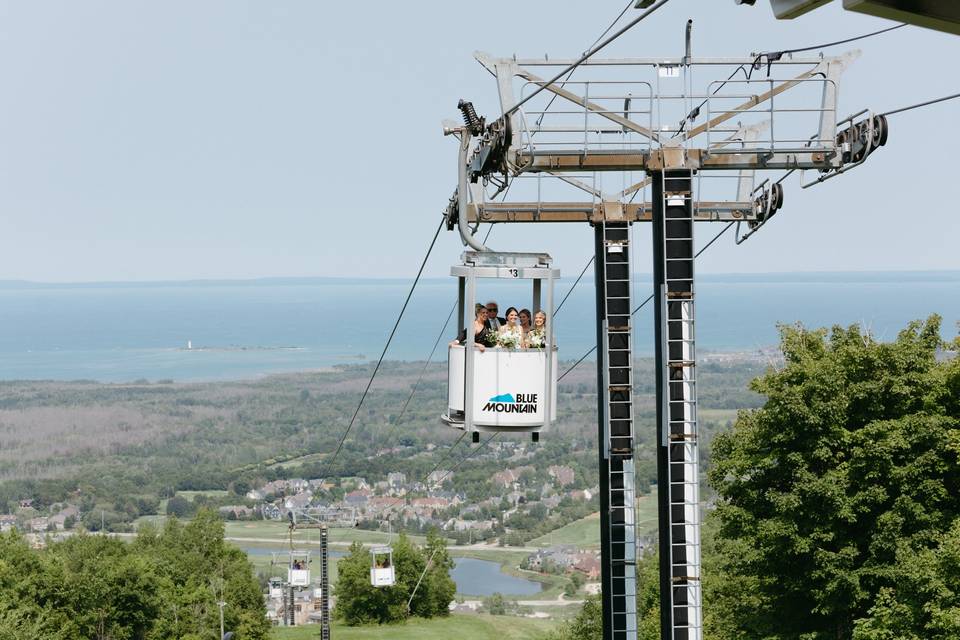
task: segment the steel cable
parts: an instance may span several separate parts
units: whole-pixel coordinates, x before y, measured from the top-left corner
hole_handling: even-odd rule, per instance
[[[457,308],[457,303],[455,302],[450,311],[438,335],[431,351],[418,377],[391,428],[391,431],[396,429],[400,422],[415,394],[446,331],[452,317]],[[486,244],[493,229],[492,224],[487,231],[482,244]],[[376,456],[379,457],[384,450],[389,449],[389,447],[381,447],[377,452]],[[379,428],[373,442],[379,441],[380,437],[380,431]]]
[[[618,15],[588,48],[588,50],[597,44],[617,23],[630,8],[633,4],[634,0],[629,0],[624,8]],[[554,94],[536,121],[536,125],[539,127],[548,111],[558,96]],[[574,70],[572,70],[560,84],[561,88],[568,82],[573,74]]]
[[[643,14],[632,20],[626,25],[601,43],[583,54],[573,63],[549,80],[541,83],[539,87],[512,107],[504,112],[505,117],[519,109],[524,104],[568,73],[575,69],[588,59],[624,34],[650,15],[667,3],[670,0],[661,0],[646,10]]]
[[[562,380],[565,376],[571,372],[588,357],[596,351],[597,347],[593,346],[578,360],[558,377],[558,382]],[[693,257],[697,258],[712,245],[728,230],[736,223],[730,222],[703,247]],[[631,317],[638,312],[654,298],[654,294],[652,294],[634,309],[630,313]]]
[[[934,104],[954,99],[960,97],[960,93],[953,94],[909,106],[896,109],[879,114],[877,116],[887,116]]]
[[[365,399],[378,372],[410,301],[441,230],[446,220],[441,220],[434,235],[404,302],[396,321],[393,326],[382,352],[361,396],[356,409],[346,429],[340,439],[333,456],[328,463],[328,467],[334,464],[341,450],[348,435],[352,429]]]

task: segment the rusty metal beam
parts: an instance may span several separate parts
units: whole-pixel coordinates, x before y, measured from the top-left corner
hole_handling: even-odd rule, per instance
[[[517,162],[526,172],[603,171],[647,171],[680,166],[696,170],[707,169],[828,169],[840,166],[837,154],[827,154],[821,151],[797,151],[770,153],[764,150],[717,154],[703,149],[684,150],[685,159],[682,165],[666,162],[658,149],[648,152],[620,151],[580,153],[575,151],[567,152],[521,152],[517,154]]]
[[[470,204],[467,208],[467,218],[470,223],[482,222],[486,223],[583,222],[595,223],[616,216],[618,220],[624,220],[630,222],[651,222],[651,204],[644,202],[625,204],[616,203],[618,211],[607,210],[610,203],[595,202],[506,202],[492,202],[480,205]],[[695,220],[700,221],[711,221],[715,222],[752,220],[756,218],[754,202],[700,202],[695,208]]]

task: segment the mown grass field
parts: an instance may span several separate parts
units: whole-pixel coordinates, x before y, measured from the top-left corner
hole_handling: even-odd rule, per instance
[[[280,521],[227,521],[226,526],[226,538],[255,538],[283,542],[287,542],[289,534],[287,523]],[[388,544],[391,539],[390,533],[357,529],[339,528],[329,528],[329,542],[333,545],[348,545],[355,541],[377,544]],[[293,538],[295,542],[315,543],[319,545],[319,529],[296,529]],[[413,541],[419,544],[425,544],[425,537],[419,536],[407,536]]]
[[[571,544],[581,548],[599,548],[599,512],[573,522],[550,533],[532,540],[527,545],[532,546],[548,547],[554,545]],[[637,501],[637,507],[636,518],[639,534],[649,533],[656,530],[658,518],[657,509],[657,492],[655,486],[649,494],[640,497]]]
[[[340,640],[448,640],[455,638],[466,640],[539,640],[557,624],[552,621],[503,616],[461,614],[439,619],[411,621],[400,625],[349,627],[335,623],[331,630],[331,636]],[[287,628],[275,627],[272,637],[276,640],[313,640],[319,636],[319,628],[316,624],[300,627]]]

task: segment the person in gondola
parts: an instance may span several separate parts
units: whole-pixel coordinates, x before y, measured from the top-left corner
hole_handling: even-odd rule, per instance
[[[524,308],[519,311],[519,319],[521,328],[524,336],[526,337],[532,329],[531,320],[532,316],[529,309]]]
[[[506,312],[505,317],[506,321],[505,325],[500,328],[498,336],[498,345],[510,348],[521,348],[524,343],[524,333],[520,323],[519,313],[515,307],[509,307]]]
[[[541,310],[534,315],[533,322],[533,327],[526,335],[527,346],[530,348],[544,348],[546,341],[546,314]]]
[[[499,309],[496,301],[489,301],[486,305],[487,314],[486,323],[487,327],[496,332],[500,330],[500,329],[506,322],[505,318],[499,317],[498,316]]]
[[[486,325],[487,315],[487,308],[481,304],[477,304],[475,308],[474,335],[474,341],[477,349],[484,351],[486,347],[491,343],[492,338],[497,334]],[[449,346],[464,344],[466,341],[466,327],[460,333],[457,339],[451,342]]]

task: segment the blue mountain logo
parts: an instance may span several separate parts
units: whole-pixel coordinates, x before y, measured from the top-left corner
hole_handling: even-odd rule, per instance
[[[507,393],[494,396],[483,406],[483,411],[489,411],[499,413],[536,413],[537,409],[538,394],[522,393],[513,394]]]

